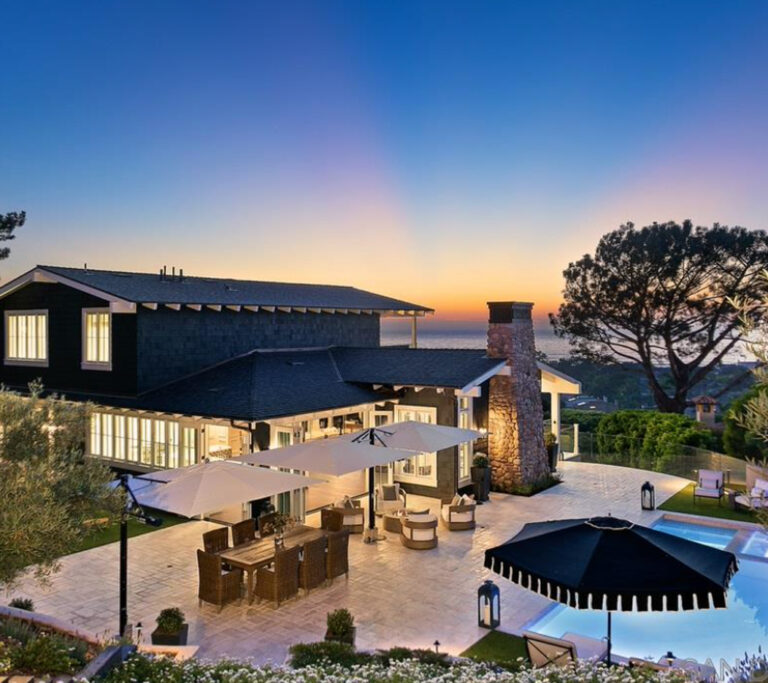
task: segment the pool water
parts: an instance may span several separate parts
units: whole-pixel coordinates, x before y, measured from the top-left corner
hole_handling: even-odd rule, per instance
[[[751,654],[768,647],[768,562],[750,558],[739,552],[739,570],[733,577],[728,594],[726,609],[659,613],[613,613],[613,651],[618,655],[658,658],[671,649],[678,657],[691,658],[703,662],[710,658],[717,664],[721,658],[731,663],[747,652]],[[599,611],[579,611],[558,604],[527,628],[533,631],[559,638],[569,631],[602,639],[606,633],[606,613]],[[653,528],[719,548],[727,546],[736,535],[736,530],[661,520]],[[759,557],[768,557],[768,535],[756,531],[746,542],[742,552]]]

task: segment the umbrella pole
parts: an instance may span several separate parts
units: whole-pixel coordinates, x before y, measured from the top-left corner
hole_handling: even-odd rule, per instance
[[[369,490],[368,494],[369,510],[369,529],[373,529],[376,528],[374,506],[374,466],[369,468],[368,484]]]
[[[611,663],[612,627],[612,615],[611,611],[608,611],[607,616],[607,663],[610,667]]]

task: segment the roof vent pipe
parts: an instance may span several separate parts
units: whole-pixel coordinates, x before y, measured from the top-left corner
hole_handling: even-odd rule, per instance
[[[179,270],[179,281],[183,280],[183,270],[181,267]]]

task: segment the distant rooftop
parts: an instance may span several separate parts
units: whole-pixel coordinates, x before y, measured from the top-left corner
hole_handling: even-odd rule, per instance
[[[171,274],[112,271],[42,265],[0,288],[0,294],[10,291],[30,280],[50,274],[53,280],[72,285],[79,285],[134,304],[244,306],[306,308],[318,312],[324,309],[338,311],[420,314],[431,313],[434,309],[347,286],[259,281]]]

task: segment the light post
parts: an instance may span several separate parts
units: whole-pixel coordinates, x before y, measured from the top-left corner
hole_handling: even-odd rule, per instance
[[[126,497],[120,516],[120,547],[119,570],[119,585],[120,589],[119,602],[119,635],[122,639],[126,634],[127,622],[127,543],[128,539],[127,526],[128,518],[133,517],[142,523],[155,527],[162,525],[163,519],[146,514],[138,502],[128,483],[129,475],[121,474],[118,479],[118,485],[125,491]]]

